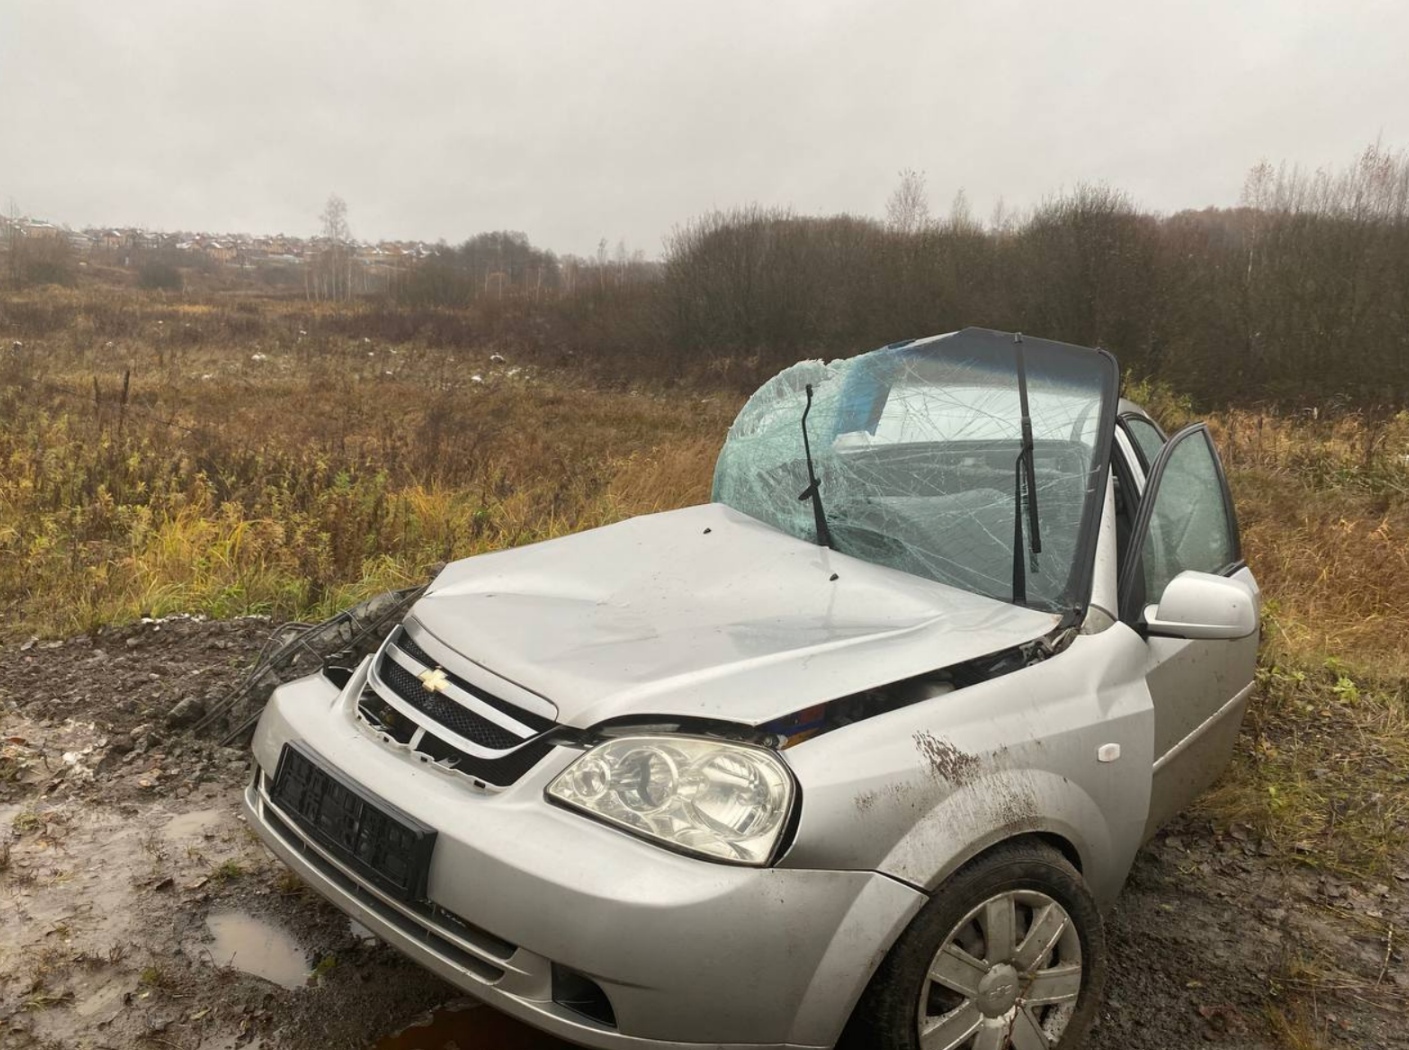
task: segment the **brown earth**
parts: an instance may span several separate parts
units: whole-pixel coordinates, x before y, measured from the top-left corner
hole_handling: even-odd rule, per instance
[[[210,622],[178,618],[0,651],[0,1005],[0,1046],[17,1048],[194,1047],[368,1047],[441,1007],[430,1026],[412,1029],[383,1047],[549,1048],[562,1046],[485,1009],[470,1008],[452,989],[367,936],[289,877],[242,824],[237,801],[250,769],[246,755],[168,725],[168,711],[184,698],[207,706],[239,680],[271,630],[263,619]],[[1409,857],[1383,885],[1350,881],[1276,860],[1247,828],[1185,817],[1144,850],[1107,927],[1112,959],[1105,1007],[1091,1048],[1173,1050],[1206,1043],[1229,1047],[1409,1047],[1404,1021],[1409,979],[1401,944],[1409,929]]]

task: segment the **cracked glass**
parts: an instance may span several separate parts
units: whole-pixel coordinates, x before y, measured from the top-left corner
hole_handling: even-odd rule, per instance
[[[798,497],[810,484],[801,431],[809,384],[814,390],[808,424],[814,466],[834,547],[842,553],[1007,602],[1014,598],[1013,558],[1021,418],[1014,338],[1004,333],[968,330],[933,339],[895,345],[838,362],[803,361],[774,376],[752,396],[733,423],[717,463],[712,498],[795,537],[817,541],[811,501]],[[1084,607],[1086,595],[1078,595],[1091,545],[1081,541],[1094,527],[1099,485],[1105,474],[1116,382],[1114,360],[1107,354],[1047,341],[1027,339],[1023,345],[1032,431],[1041,554],[1030,554],[1031,536],[1025,514],[1022,526],[1027,606],[1053,611]]]

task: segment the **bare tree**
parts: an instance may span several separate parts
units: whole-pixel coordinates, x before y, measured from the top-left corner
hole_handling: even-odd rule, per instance
[[[348,207],[344,199],[336,194],[330,194],[319,217],[323,245],[310,271],[310,297],[338,300],[351,298],[353,263],[352,237],[347,217]]]
[[[975,219],[965,190],[961,187],[956,193],[951,205],[948,223],[949,230],[954,233],[975,234],[981,234],[983,230],[982,224]]]
[[[20,284],[21,266],[18,241],[19,235],[19,218],[15,202],[12,197],[9,202],[9,213],[6,225],[6,243],[8,264],[12,283],[16,285]]]
[[[886,207],[887,226],[894,231],[903,234],[917,233],[929,227],[931,219],[927,196],[926,175],[922,172],[917,172],[911,169],[905,169],[900,172],[900,182],[889,198]]]
[[[989,232],[995,235],[1002,235],[1012,232],[1017,225],[1017,217],[1007,204],[1005,199],[1001,195],[995,203],[990,215],[988,227]]]
[[[319,217],[324,238],[335,245],[346,245],[351,239],[351,233],[347,218],[348,208],[346,201],[337,194],[330,194]]]

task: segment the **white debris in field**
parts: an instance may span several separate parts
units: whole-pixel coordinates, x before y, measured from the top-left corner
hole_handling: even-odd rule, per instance
[[[260,353],[251,354],[251,361],[260,362],[267,360],[267,355]]]
[[[492,353],[489,359],[491,363],[504,363],[505,359],[500,353]]]
[[[159,630],[161,625],[178,622],[205,623],[210,619],[205,613],[194,614],[182,612],[166,614],[160,617],[144,616],[140,618],[138,622],[144,625],[153,625],[154,630]],[[246,614],[238,616],[226,618],[224,622],[253,621],[269,622],[271,618],[268,614]]]
[[[93,778],[95,769],[81,761],[101,748],[105,748],[108,740],[102,739],[96,743],[92,743],[81,750],[75,751],[69,751],[62,754],[62,761],[67,769],[69,780]],[[90,722],[79,726],[96,732],[96,727]],[[101,759],[102,753],[97,756]]]
[[[473,374],[470,378],[471,382],[477,384],[482,384],[484,381],[483,377],[479,374]]]
[[[56,786],[59,781],[74,782],[92,779],[95,765],[107,754],[109,741],[93,722],[66,719],[56,727],[46,721],[35,722],[22,718],[7,722],[4,736],[0,738],[0,759],[14,774],[12,779],[37,783],[47,781]],[[51,757],[58,749],[61,764],[56,768]],[[32,771],[33,776],[26,778],[24,774]],[[68,750],[59,750],[66,745]]]

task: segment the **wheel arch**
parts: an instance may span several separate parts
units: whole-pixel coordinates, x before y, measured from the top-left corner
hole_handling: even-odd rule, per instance
[[[1060,834],[1049,831],[1039,831],[1015,837],[1020,838],[1030,837],[1041,843],[1052,847],[1064,857],[1078,872],[1084,875],[1084,865],[1080,852],[1072,841]]]
[[[952,875],[961,869],[994,853],[1018,843],[1030,842],[1050,847],[1062,856],[1084,879],[1086,862],[1072,838],[1062,831],[1039,827],[1029,829],[1005,831],[1000,829],[962,854],[956,855],[940,876],[936,885],[926,891],[931,896],[937,894]]]
[[[1046,770],[1011,770],[975,779],[934,806],[893,849],[880,869],[933,895],[954,872],[994,849],[1018,839],[1032,838],[1054,847],[1080,873],[1103,910],[1116,898],[1132,857],[1126,857],[1125,836],[1114,832],[1096,801],[1072,780]]]

